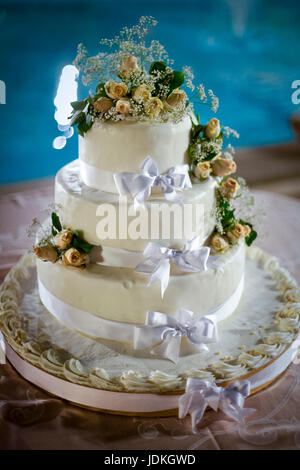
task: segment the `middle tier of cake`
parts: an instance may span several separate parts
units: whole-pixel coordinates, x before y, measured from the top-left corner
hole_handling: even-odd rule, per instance
[[[181,226],[177,223],[179,218],[178,213],[171,214],[168,225],[165,215],[172,206],[181,212],[183,225],[184,223],[184,212],[192,208],[195,215],[195,207],[200,208],[199,228],[203,242],[211,235],[216,223],[215,211],[216,205],[216,192],[217,180],[212,177],[203,182],[195,182],[191,189],[184,190],[178,193],[183,204],[173,204],[165,199],[163,194],[153,194],[145,204],[145,208],[139,208],[138,213],[147,212],[148,224],[148,230],[146,236],[134,239],[127,234],[123,237],[118,236],[120,232],[121,211],[135,214],[132,199],[121,200],[118,195],[90,188],[81,181],[78,160],[75,160],[61,169],[56,176],[55,187],[55,199],[63,224],[70,229],[80,231],[85,240],[94,245],[101,245],[136,251],[143,251],[147,245],[151,241],[176,249],[181,249],[195,234],[196,224],[191,225],[191,230],[186,226]],[[100,219],[100,213],[103,214],[108,207],[113,210],[116,227],[116,234],[106,238],[100,237],[97,229]],[[151,209],[155,205],[159,206],[160,213],[154,224],[149,218],[152,216]],[[127,216],[127,229],[134,216]],[[155,227],[155,236],[152,235]]]

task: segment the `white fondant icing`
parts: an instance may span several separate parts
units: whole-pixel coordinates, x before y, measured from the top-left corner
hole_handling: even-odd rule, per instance
[[[181,238],[177,237],[173,219],[171,219],[170,236],[166,239],[164,233],[164,222],[162,213],[157,222],[158,227],[156,228],[157,236],[151,238],[151,226],[149,222],[149,238],[142,238],[135,240],[127,236],[123,238],[118,237],[120,212],[124,207],[124,203],[120,202],[118,195],[89,188],[80,181],[78,159],[62,168],[56,176],[55,189],[55,203],[59,205],[59,213],[65,226],[74,230],[80,230],[86,240],[93,244],[115,247],[136,251],[143,251],[150,241],[158,242],[165,246],[176,248],[182,248],[187,241],[192,238],[193,234],[185,233]],[[204,209],[203,234],[205,239],[210,235],[216,223],[214,211],[216,202],[215,197],[216,181],[213,177],[206,181],[194,184],[192,188],[181,192],[180,196],[183,204],[202,204]],[[97,214],[97,207],[105,204],[111,204],[115,211],[117,223],[116,230],[117,234],[116,238],[99,239],[97,232],[97,225],[101,218]],[[165,204],[170,206],[162,194],[153,194],[145,206],[147,211],[153,204]],[[132,200],[128,198],[128,210],[133,204]],[[134,218],[130,216],[129,223]]]
[[[117,122],[98,122],[86,133],[84,137],[79,136],[79,159],[89,165],[98,169],[115,173],[123,171],[137,172],[142,161],[149,155],[156,161],[159,169],[159,173],[164,173],[172,167],[176,165],[181,165],[187,161],[187,151],[189,144],[191,125],[191,120],[189,116],[185,116],[179,123],[160,123],[156,124],[144,122],[127,121]],[[89,178],[90,173],[82,171],[81,176],[86,185],[93,187],[94,178]]]
[[[38,275],[43,285],[49,292],[62,301],[80,310],[85,311],[109,320],[133,323],[145,323],[146,315],[149,310],[162,312],[175,316],[181,307],[192,311],[197,315],[205,315],[224,303],[236,290],[243,276],[244,268],[244,242],[233,247],[225,254],[218,258],[218,269],[209,268],[205,271],[197,273],[188,273],[171,276],[169,284],[162,300],[159,282],[148,286],[148,276],[136,273],[132,268],[120,268],[90,264],[84,269],[67,267],[58,262],[54,264],[37,260]]]

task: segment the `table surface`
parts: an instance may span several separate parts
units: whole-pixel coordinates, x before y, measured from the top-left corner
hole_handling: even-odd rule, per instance
[[[248,418],[245,427],[230,420],[222,412],[206,411],[198,436],[192,434],[189,417],[183,420],[175,418],[148,418],[124,417],[89,411],[70,405],[62,400],[52,398],[44,392],[22,379],[8,363],[0,367],[0,449],[137,449],[158,450],[243,449],[300,449],[300,353],[282,377],[266,389],[247,399],[247,406],[258,410]],[[26,236],[26,229],[31,223],[33,217],[38,216],[42,221],[53,199],[53,180],[45,180],[36,184],[15,186],[0,192],[0,280],[2,280],[9,269],[33,242]],[[299,283],[300,279],[300,253],[299,249],[300,231],[300,201],[287,197],[262,191],[254,191],[258,207],[266,214],[261,224],[258,245],[279,258],[283,266],[290,270]]]

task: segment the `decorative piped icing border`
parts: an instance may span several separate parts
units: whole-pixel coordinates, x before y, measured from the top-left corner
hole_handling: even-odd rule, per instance
[[[300,324],[300,291],[297,284],[288,271],[280,266],[278,260],[256,247],[247,248],[247,257],[256,261],[276,282],[276,287],[281,294],[285,306],[275,313],[272,332],[266,334],[262,343],[256,344],[251,350],[243,351],[235,358],[230,358],[210,364],[206,369],[197,369],[188,370],[185,374],[173,375],[158,371],[153,371],[146,377],[135,371],[124,371],[121,376],[110,376],[108,372],[101,368],[89,370],[77,359],[73,357],[65,357],[65,354],[54,348],[44,346],[30,337],[23,327],[26,319],[19,315],[19,304],[21,296],[21,287],[20,282],[30,277],[30,271],[35,265],[35,257],[30,253],[25,254],[7,275],[2,285],[0,296],[0,327],[9,345],[25,360],[48,373],[68,381],[89,387],[111,391],[161,393],[179,392],[184,390],[186,379],[192,377],[219,383],[224,383],[239,378],[251,375],[264,368],[283,353],[299,334]]]

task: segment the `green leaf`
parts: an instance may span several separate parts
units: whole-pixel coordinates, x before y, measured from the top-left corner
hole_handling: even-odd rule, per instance
[[[184,74],[183,72],[179,71],[173,71],[173,77],[170,84],[169,94],[175,89],[180,87],[184,82],[185,79]]]
[[[58,215],[54,212],[51,215],[52,223],[53,227],[59,232],[62,230],[62,226]]]
[[[87,254],[92,250],[93,246],[94,245],[90,244],[84,240],[78,235],[78,231],[74,231],[74,234],[72,242],[72,246],[80,251],[82,251]]]
[[[166,69],[166,63],[163,61],[155,61],[157,62],[153,62],[150,66],[149,71],[150,74],[155,74],[157,72],[165,71]]]
[[[85,107],[87,103],[87,99],[85,99],[81,101],[77,101],[71,102],[71,105],[75,111],[82,111]]]
[[[92,127],[93,123],[92,116],[89,114],[85,115],[87,116],[84,115],[84,117],[78,124],[77,130],[80,135],[82,136]]]
[[[79,111],[75,111],[75,112],[72,116],[70,122],[70,126],[74,126],[79,123],[84,119],[85,119],[85,113],[81,111],[77,110]]]
[[[247,246],[251,246],[251,245],[257,237],[258,233],[254,230],[253,225],[241,219],[239,219],[239,223],[240,223],[244,225],[248,225],[251,229],[251,231],[248,237],[245,238],[245,239]]]
[[[256,231],[252,229],[249,236],[245,238],[245,239],[247,246],[251,246],[251,245],[253,242],[257,237],[257,233]]]
[[[95,98],[98,99],[98,98],[107,96],[106,93],[105,88],[105,84],[101,82],[101,83],[98,84],[96,88],[96,94]]]

